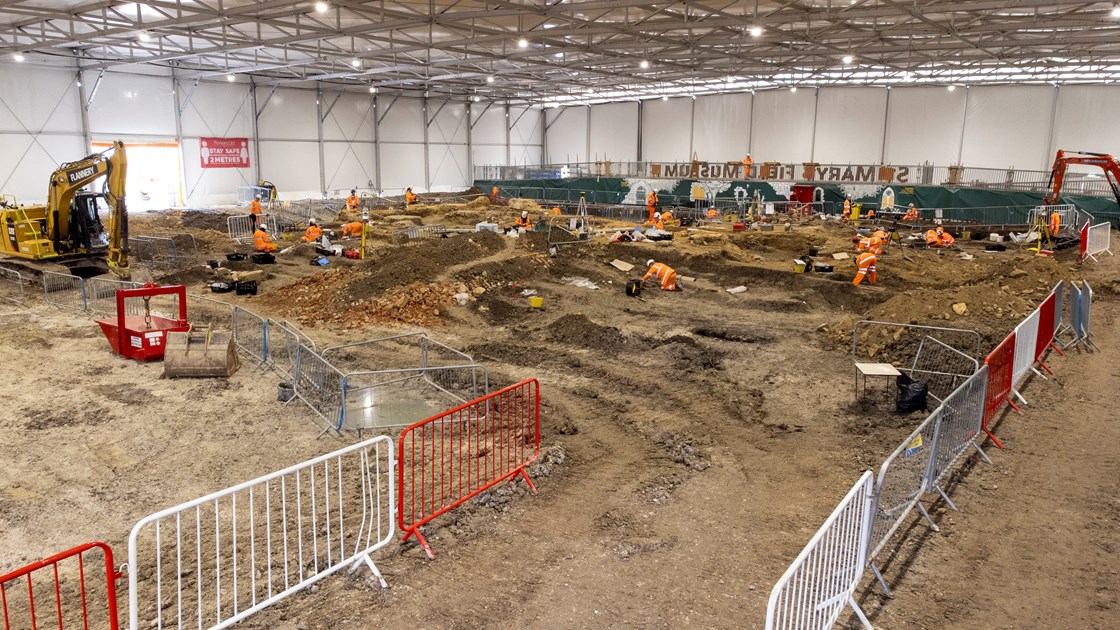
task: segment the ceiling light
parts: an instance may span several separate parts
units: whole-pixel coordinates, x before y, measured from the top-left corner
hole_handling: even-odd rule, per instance
[[[354,68],[360,68],[362,64],[361,60],[357,58],[355,58],[351,60],[350,65]]]
[[[481,98],[478,96],[474,96],[473,99],[473,101],[477,103],[481,101]]]
[[[18,52],[13,55],[13,59],[17,62],[21,62],[25,61],[25,56],[21,53]]]
[[[319,1],[314,3],[315,12],[322,13],[326,13],[330,8],[328,3],[324,1]]]
[[[137,37],[140,42],[148,42],[152,39],[150,34],[145,31],[139,32]]]
[[[377,88],[373,86],[370,86],[369,88],[369,92],[372,94],[376,94],[377,92]]]
[[[226,77],[227,81],[233,82],[236,78],[234,74],[227,74]]]
[[[518,40],[518,47],[521,48],[527,48],[529,44],[528,40],[523,37]]]
[[[797,86],[792,86],[790,89],[791,93],[795,93],[797,90]]]
[[[639,65],[642,69],[646,69],[650,67],[650,63],[648,60],[642,59]]]
[[[949,85],[947,88],[947,90],[951,92],[955,90],[957,86],[953,85]]]
[[[1114,5],[1110,13],[1111,17],[1116,18],[1120,18],[1120,5]]]
[[[662,101],[666,101],[668,100],[668,96],[667,95],[663,95],[661,98]]]
[[[852,64],[854,60],[854,56],[850,54],[843,56],[842,60],[844,64],[848,65]]]
[[[489,83],[493,83],[495,79],[493,75],[488,75],[486,79],[486,82]]]
[[[81,81],[76,81],[76,86],[78,87],[82,87],[82,85]]]
[[[762,26],[752,26],[749,31],[752,37],[760,37],[763,31]]]

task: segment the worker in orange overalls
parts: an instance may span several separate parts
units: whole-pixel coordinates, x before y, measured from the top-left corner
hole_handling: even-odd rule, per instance
[[[305,235],[301,237],[301,241],[306,243],[319,241],[322,237],[322,230],[317,225],[314,219],[310,219],[309,224],[305,231]]]
[[[499,197],[500,192],[499,187],[495,185],[492,188],[490,196],[492,200],[496,201]]]
[[[269,239],[267,226],[261,225],[254,231],[254,241],[255,247],[258,252],[272,252],[277,249],[277,245],[273,244]]]
[[[707,220],[719,220],[719,211],[715,208],[710,208],[707,213]]]
[[[260,224],[261,213],[262,211],[261,199],[260,195],[256,195],[249,205],[254,227]]]
[[[527,211],[522,211],[521,215],[516,219],[515,223],[515,227],[529,231],[533,229],[532,221],[530,219]]]
[[[412,192],[412,188],[408,187],[405,192],[406,207],[410,206],[417,201],[417,196]]]
[[[561,208],[557,207],[552,207],[552,212],[553,214],[558,216],[562,214],[562,212]]]
[[[913,203],[909,204],[907,213],[903,216],[902,221],[917,221],[920,219],[918,211],[915,207]]]
[[[938,227],[937,231],[939,238],[938,246],[942,248],[948,248],[953,246],[955,242],[955,239],[949,232],[945,231],[940,227]]]
[[[359,238],[362,234],[364,227],[364,223],[360,221],[355,221],[344,224],[342,227],[342,238]]]
[[[866,214],[866,219],[870,221],[874,220],[875,218],[875,212],[873,208],[869,208]]]
[[[677,273],[671,268],[663,263],[656,263],[651,259],[647,261],[648,272],[642,277],[643,282],[651,278],[655,278],[660,283],[662,290],[669,291],[679,291],[680,287],[677,284]]]
[[[646,203],[648,211],[649,221],[653,222],[657,211],[658,199],[658,194],[652,190],[647,195],[647,203]]]
[[[845,201],[844,201],[842,218],[845,223],[849,222],[851,214],[852,202],[851,195],[847,195]]]
[[[655,229],[660,230],[665,230],[665,225],[660,212],[655,212],[652,222]]]
[[[674,216],[670,208],[661,213],[661,217],[663,224],[671,224],[674,220]]]
[[[1051,215],[1049,221],[1049,233],[1051,238],[1057,237],[1061,224],[1061,218],[1059,212],[1054,211]]]
[[[863,280],[865,276],[869,276],[870,283],[873,285],[877,283],[877,271],[876,267],[877,259],[876,255],[870,252],[865,252],[858,255],[856,259],[857,269],[857,274],[852,283],[854,286],[858,286]]]
[[[356,193],[356,189],[352,189],[349,196],[346,198],[347,209],[353,211],[358,211],[361,203],[360,197]]]
[[[940,235],[937,230],[941,230],[940,226],[936,229],[929,229],[925,234],[925,240],[928,247],[937,247],[939,243],[940,239]]]

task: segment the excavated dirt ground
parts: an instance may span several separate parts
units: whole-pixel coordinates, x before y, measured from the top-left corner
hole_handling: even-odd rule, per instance
[[[1117,544],[1120,429],[1111,412],[1120,377],[1114,358],[1120,277],[1115,257],[1079,269],[1070,250],[1042,259],[1015,248],[988,254],[980,241],[961,244],[974,259],[897,246],[879,260],[879,286],[851,287],[854,264],[830,254],[854,251],[849,227],[815,222],[784,232],[733,234],[718,230],[678,231],[671,243],[566,245],[552,258],[543,233],[515,239],[474,232],[393,248],[387,221],[377,220],[366,261],[333,258],[326,269],[310,265],[314,247],[298,244],[264,269],[258,296],[218,296],[256,312],[297,322],[321,346],[419,329],[472,355],[490,371],[492,387],[532,376],[542,383],[542,460],[531,470],[540,495],[527,494],[521,484],[499,489],[432,523],[424,532],[439,557],[431,562],[416,545],[394,543],[375,557],[391,588],[382,590],[366,571],[342,573],[243,622],[250,628],[441,627],[453,628],[762,627],[769,590],[862,471],[877,468],[923,415],[897,416],[853,403],[850,330],[861,318],[977,329],[987,353],[1061,279],[1088,279],[1097,291],[1094,322],[1100,353],[1075,350],[1051,361],[1057,376],[1028,383],[1026,416],[1007,415],[997,430],[1008,449],[986,447],[995,464],[968,462],[949,491],[961,512],[928,500],[941,534],[913,519],[882,566],[897,598],[882,598],[868,574],[857,596],[878,628],[1114,628],[1120,624]],[[162,380],[160,368],[114,357],[94,323],[48,307],[34,297],[22,308],[0,303],[0,329],[13,366],[5,378],[0,461],[0,573],[90,539],[109,542],[124,562],[130,526],[149,513],[339,448],[357,437],[315,439],[320,426],[305,407],[276,403],[277,374],[245,366],[230,380]],[[200,242],[201,260],[217,259],[241,272],[258,268],[250,263],[225,263],[224,253],[249,251],[225,237],[221,213],[171,213],[131,218],[132,233],[189,232]],[[689,280],[678,294],[647,288],[640,299],[626,297],[622,287],[641,272],[622,273],[607,264],[616,258],[641,267],[649,257],[669,264]],[[412,208],[426,222],[464,229],[486,218],[508,225],[525,202],[497,208],[480,201],[465,207]],[[836,274],[793,274],[792,261],[812,246]],[[180,280],[199,293],[216,275],[199,264],[155,279]],[[879,359],[890,353],[890,340],[865,339]],[[529,309],[526,289],[544,298],[543,309]],[[588,278],[598,289],[575,286],[569,278]],[[737,296],[723,290],[740,284],[749,290]]]

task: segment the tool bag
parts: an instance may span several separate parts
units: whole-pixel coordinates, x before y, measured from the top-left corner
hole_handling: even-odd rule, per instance
[[[639,297],[642,289],[641,280],[637,279],[632,279],[627,282],[625,290],[627,295],[633,297]]]

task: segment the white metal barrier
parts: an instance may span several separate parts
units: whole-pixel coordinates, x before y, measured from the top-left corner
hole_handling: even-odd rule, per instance
[[[838,620],[846,605],[850,605],[868,630],[872,627],[853,596],[866,567],[868,537],[874,491],[874,474],[867,470],[848,493],[773,588],[767,605],[766,630],[827,629]]]
[[[131,629],[175,627],[225,628],[344,568],[367,565],[385,587],[386,583],[369,554],[387,545],[394,537],[396,501],[395,486],[395,455],[392,439],[382,435],[285,469],[153,514],[136,523],[129,536],[129,620]]]
[[[1022,380],[1032,368],[1036,357],[1035,352],[1039,327],[1040,313],[1037,308],[1022,322],[1015,329],[1016,339],[1013,368],[1012,383],[1013,387],[1012,392],[1023,404],[1028,404],[1017,389]]]
[[[953,510],[958,509],[942,488],[942,482],[958,460],[967,453],[970,446],[975,448],[985,461],[992,463],[976,441],[982,436],[981,427],[984,414],[985,397],[988,378],[988,365],[986,364],[946,398],[936,414],[937,420],[936,436],[931,450],[926,483],[927,491],[935,490]]]
[[[248,206],[255,197],[259,196],[263,203],[267,204],[271,196],[271,189],[259,186],[240,186],[236,188],[237,205]]]
[[[250,214],[251,215],[231,216],[227,218],[227,231],[231,239],[240,243],[252,240],[256,227],[254,216]],[[274,235],[278,233],[276,217],[271,214],[260,214],[262,224],[268,227],[270,233]]]
[[[1109,221],[1095,225],[1089,226],[1085,256],[1097,262],[1097,256],[1106,252],[1111,256],[1110,245],[1111,228]]]
[[[54,306],[79,312],[83,312],[86,308],[85,283],[83,279],[76,276],[54,272],[44,271],[42,275],[45,301]]]
[[[231,328],[236,346],[239,351],[258,361],[258,366],[266,361],[268,356],[267,335],[267,326],[263,318],[239,306],[232,307]]]
[[[13,303],[17,305],[23,305],[25,302],[24,285],[24,278],[19,272],[11,269],[0,267],[0,301],[4,301]]]
[[[1081,314],[1080,323],[1080,328],[1081,336],[1090,348],[1096,349],[1096,345],[1092,337],[1092,311],[1093,291],[1087,281],[1083,281]]]

